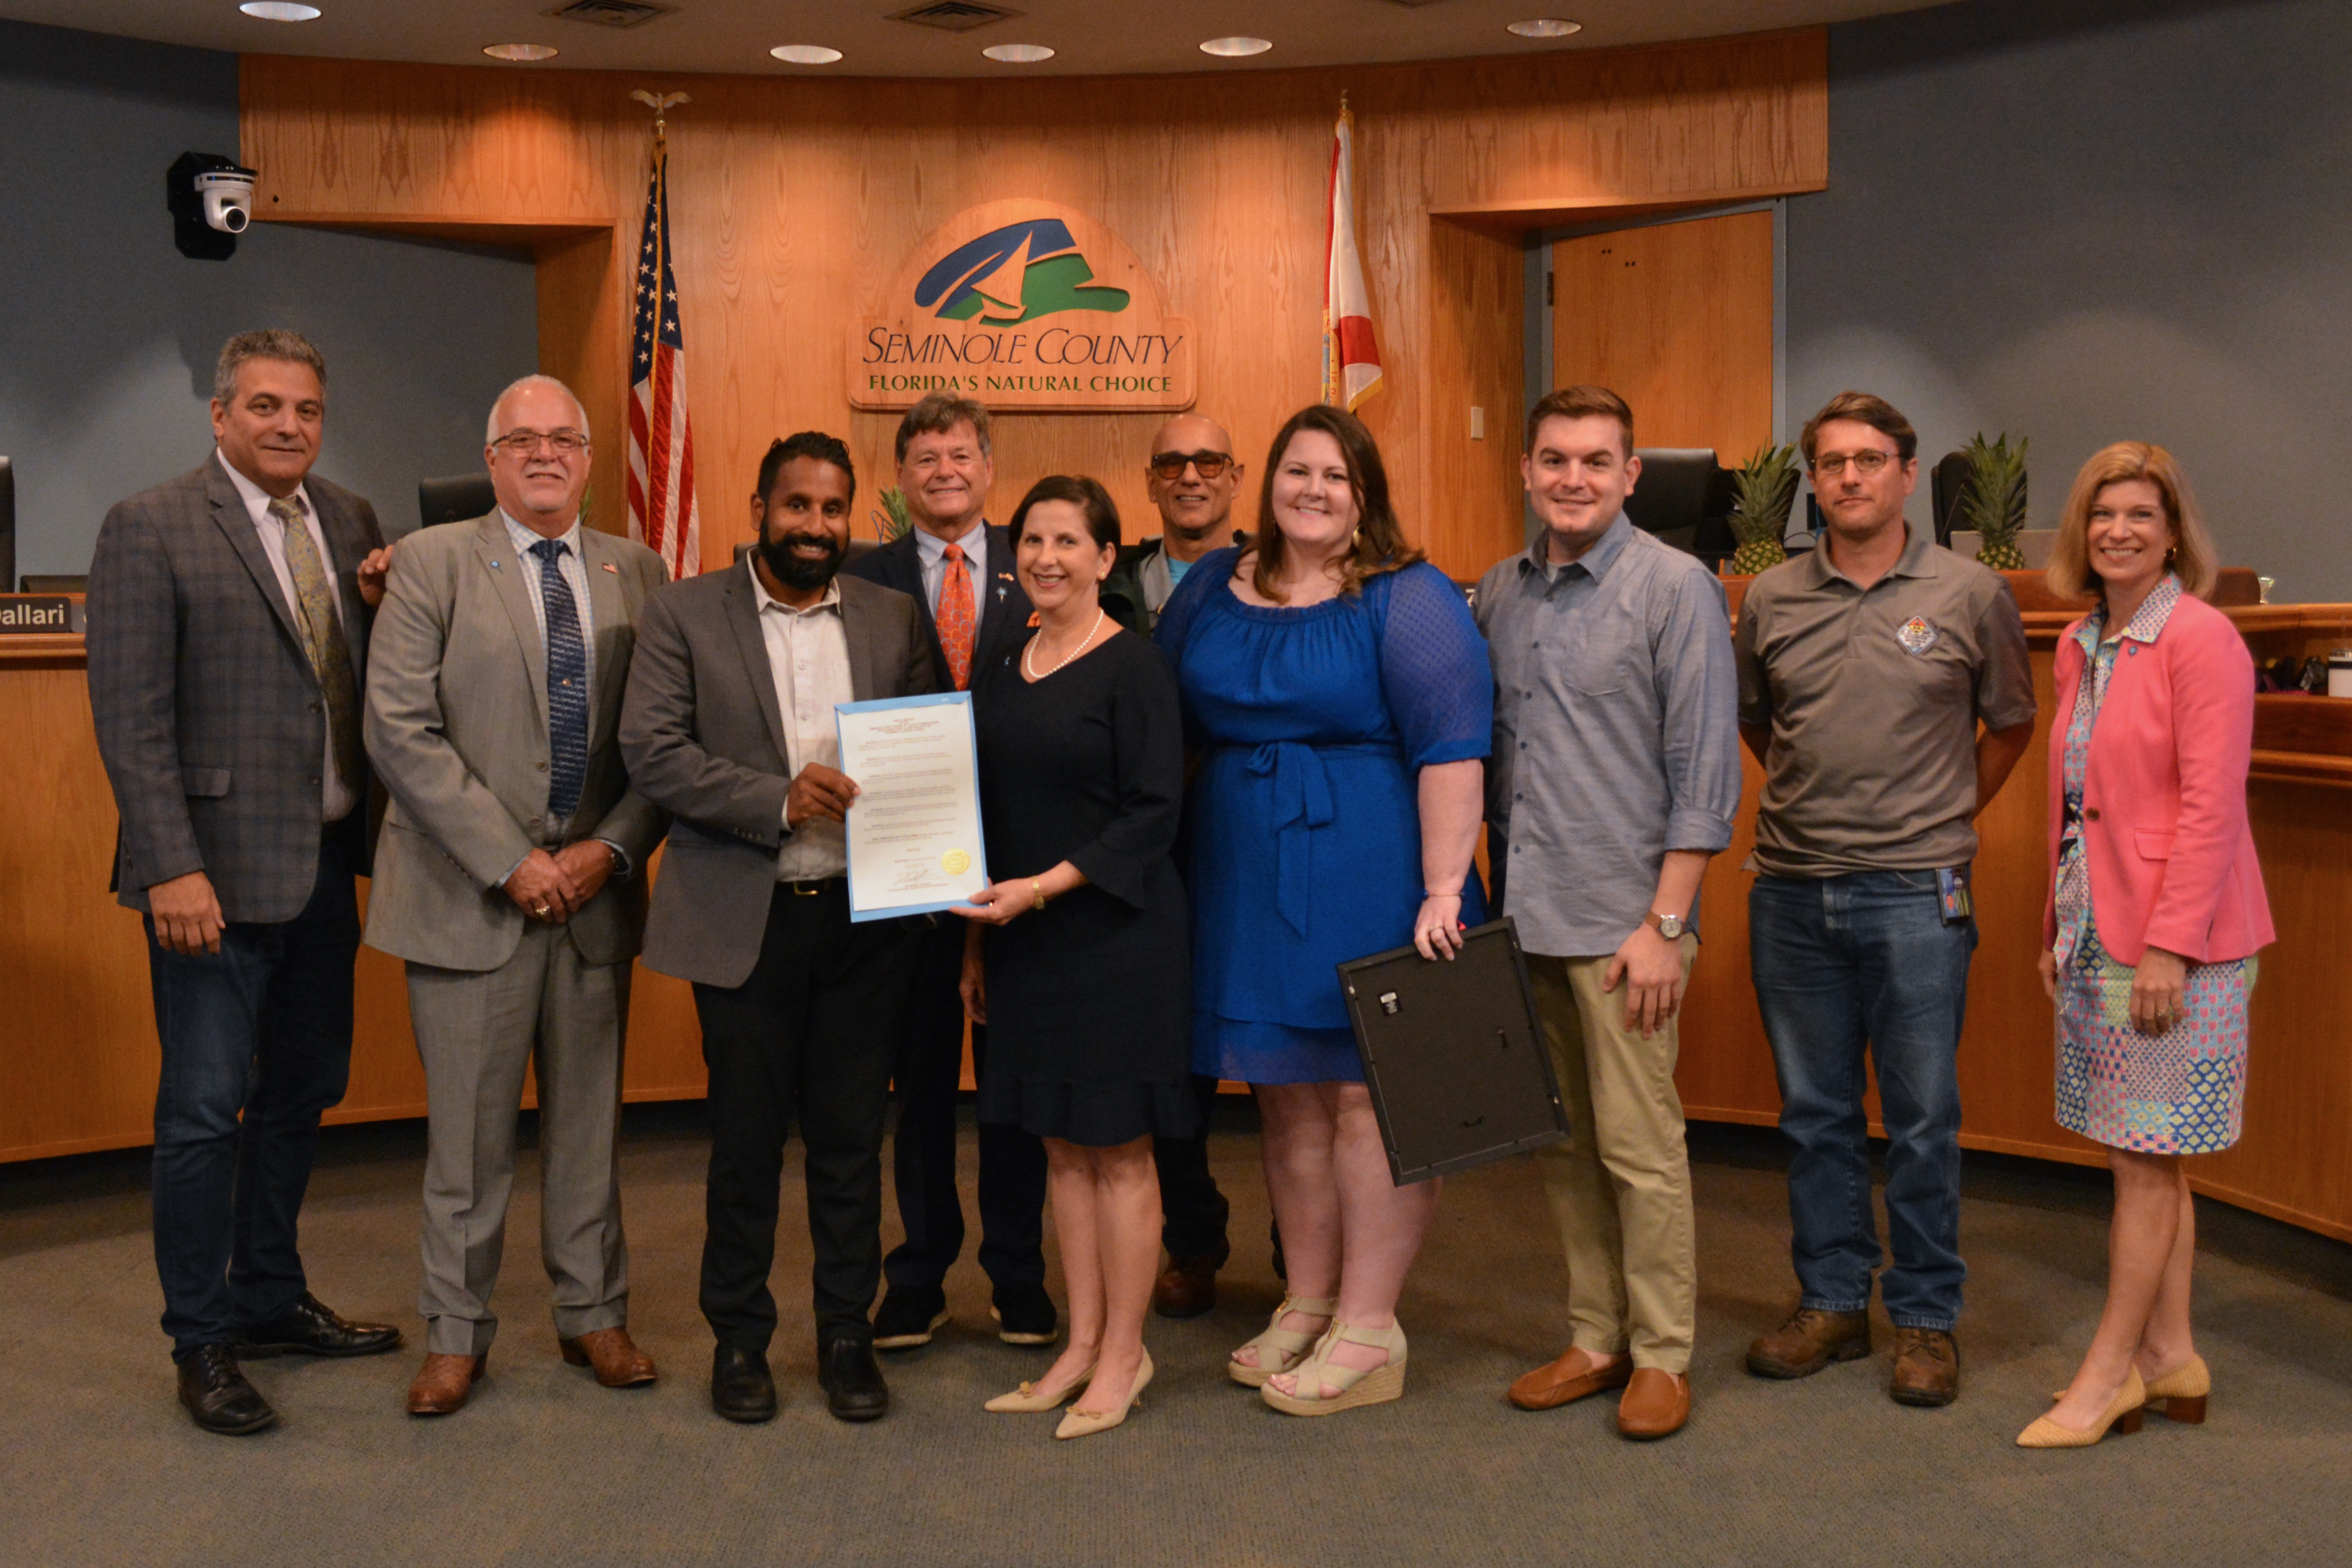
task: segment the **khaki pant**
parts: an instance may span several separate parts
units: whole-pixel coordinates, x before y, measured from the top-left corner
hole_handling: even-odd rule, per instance
[[[1685,1373],[1693,1352],[1696,1294],[1695,1226],[1682,1108],[1673,1078],[1678,1049],[1677,1024],[1671,1021],[1646,1039],[1624,1022],[1624,984],[1612,993],[1601,989],[1611,958],[1562,958],[1527,954],[1535,996],[1570,1127],[1570,1141],[1538,1152],[1568,1262],[1573,1343],[1593,1354],[1630,1353],[1634,1366]],[[1696,952],[1695,934],[1679,939],[1685,977]]]

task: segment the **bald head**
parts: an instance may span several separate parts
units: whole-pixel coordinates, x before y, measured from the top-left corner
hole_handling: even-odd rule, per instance
[[[1198,414],[1182,414],[1165,422],[1154,435],[1147,477],[1149,492],[1161,518],[1163,547],[1172,558],[1189,562],[1226,542],[1234,501],[1243,476],[1242,466],[1234,460],[1231,435],[1214,421]]]

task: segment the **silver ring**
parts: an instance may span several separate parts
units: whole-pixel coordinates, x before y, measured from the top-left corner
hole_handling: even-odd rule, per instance
[[[544,904],[535,907],[534,913],[541,918],[545,918],[550,912],[550,907]]]

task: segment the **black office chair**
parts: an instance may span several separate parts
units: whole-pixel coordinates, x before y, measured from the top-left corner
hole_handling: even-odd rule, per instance
[[[0,594],[11,591],[16,584],[15,487],[13,468],[9,457],[0,456]]]
[[[30,594],[87,594],[89,579],[88,574],[27,574],[22,579],[21,591]]]
[[[421,527],[430,527],[444,523],[471,520],[489,514],[498,505],[490,476],[488,471],[419,480],[418,507]]]
[[[1733,493],[1730,472],[1719,467],[1713,448],[1651,448],[1635,450],[1643,469],[1624,509],[1633,525],[1674,546],[1718,564],[1738,548],[1728,525]]]
[[[1956,450],[1948,453],[1936,463],[1931,472],[1931,504],[1936,543],[1948,548],[1958,515],[1958,507],[1972,467],[1965,452]]]

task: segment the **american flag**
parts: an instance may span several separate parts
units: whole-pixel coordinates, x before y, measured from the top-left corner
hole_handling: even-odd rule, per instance
[[[693,447],[684,385],[684,356],[677,294],[674,281],[666,181],[667,144],[656,142],[635,284],[627,484],[629,533],[661,555],[674,581],[699,572],[699,528],[694,485]]]

